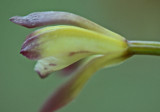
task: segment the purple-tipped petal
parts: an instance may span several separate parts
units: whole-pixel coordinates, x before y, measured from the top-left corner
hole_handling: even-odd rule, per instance
[[[38,22],[35,21],[37,21],[37,17],[35,16],[31,17],[30,15],[29,17],[23,16],[25,17],[17,16],[13,16],[15,17],[11,17],[10,20],[12,22],[16,24],[18,24],[25,27],[29,28],[33,28],[36,27]]]
[[[35,70],[38,74],[41,79],[43,79],[47,77],[50,73],[44,74],[43,75],[40,71],[36,70],[38,71]]]
[[[41,56],[40,55],[39,51],[36,49],[35,49],[39,44],[37,42],[37,38],[35,35],[35,37],[27,39],[23,44],[21,49],[20,54],[21,54],[28,58],[32,60],[35,60],[40,59]]]
[[[33,51],[21,50],[20,53],[21,54],[29,59],[34,60],[38,60],[36,59],[40,58],[40,54],[36,51]]]
[[[42,112],[54,112],[65,105],[71,100],[74,98],[69,98],[68,100],[67,96],[68,98],[68,93],[69,89],[68,91],[69,85],[70,87],[72,83],[68,83],[70,84],[65,85],[59,89],[58,90],[58,91],[51,96],[43,106],[43,108],[39,111]]]
[[[45,12],[35,12],[30,14],[26,16],[15,16],[10,18],[10,21],[16,24],[18,24],[28,28],[33,28],[41,26],[56,24],[68,24],[77,26],[91,29],[95,29],[90,27],[92,26],[96,27],[94,26],[102,27],[98,25],[97,24],[90,21],[86,19],[75,14],[70,13],[66,12],[52,11],[47,11]]]
[[[80,27],[97,32],[103,34],[107,35],[114,38],[120,39],[123,37],[119,35],[93,22],[85,18],[72,13],[67,12],[53,11],[47,11],[45,12],[35,12],[30,14],[26,16],[15,16],[10,18],[10,21],[16,24],[18,24],[25,27],[29,28],[33,28],[42,26],[51,25],[60,24],[64,24],[76,26]]]

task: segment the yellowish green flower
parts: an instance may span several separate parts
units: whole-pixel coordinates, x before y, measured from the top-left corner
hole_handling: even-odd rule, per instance
[[[87,81],[96,71],[106,67],[116,65],[122,62],[134,54],[155,54],[155,53],[145,51],[146,48],[150,48],[153,44],[148,43],[144,45],[139,44],[135,41],[128,41],[123,37],[88,20],[84,18],[74,14],[65,12],[56,12],[51,11],[47,12],[40,12],[32,13],[26,16],[21,17],[19,16],[12,17],[10,20],[15,23],[26,27],[31,28],[47,25],[56,24],[64,24],[62,25],[45,27],[35,31],[29,35],[27,37],[25,41],[22,46],[20,53],[28,58],[32,60],[37,60],[37,64],[36,64],[34,69],[40,76],[40,77],[44,78],[54,71],[62,70],[65,71],[65,74],[72,74],[72,78],[65,84],[56,91],[48,100],[44,105],[40,111],[41,112],[52,112],[62,107],[74,99],[79,93]],[[154,43],[154,45],[160,45],[155,43]],[[136,49],[138,45],[138,50]],[[152,51],[153,49],[149,50]],[[160,54],[158,53],[156,55]]]

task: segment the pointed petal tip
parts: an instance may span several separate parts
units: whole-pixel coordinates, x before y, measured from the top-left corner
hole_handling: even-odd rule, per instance
[[[16,21],[15,20],[16,16],[14,16],[8,19],[12,22]]]
[[[24,16],[20,17],[22,16],[14,16],[9,19],[9,20],[14,23],[25,27],[28,28],[34,28],[35,26],[35,25],[34,21],[32,21]]]
[[[38,49],[35,48],[38,46],[39,46],[36,39],[38,38],[34,38],[28,37],[28,38],[23,44],[21,48],[20,54],[21,54],[29,59],[33,60],[37,60],[41,58],[41,54]]]
[[[18,24],[23,26],[24,22],[23,18],[19,16],[14,16],[9,19],[9,20],[14,23],[17,24]]]
[[[20,53],[21,54],[29,59],[34,60],[36,60],[40,58],[40,54],[38,52],[34,51],[21,50]]]
[[[36,70],[35,70],[41,79],[45,79],[49,74],[42,74],[40,71]]]
[[[12,16],[14,17],[9,18],[10,21],[17,24],[18,21],[17,20],[21,17],[17,16]]]
[[[66,83],[68,84],[65,84],[59,88],[56,92],[54,92],[44,104],[40,110],[40,112],[54,112],[66,105],[75,98],[71,96],[70,95],[71,90],[70,92],[70,85],[71,87],[70,83]]]

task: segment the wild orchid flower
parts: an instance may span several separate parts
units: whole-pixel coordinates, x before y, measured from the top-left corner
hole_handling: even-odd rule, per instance
[[[37,64],[35,66],[35,71],[39,74],[41,78],[45,78],[47,76],[52,72],[60,70],[65,71],[64,73],[73,75],[71,79],[56,91],[48,100],[44,105],[40,111],[41,112],[53,112],[67,104],[75,98],[80,92],[84,85],[91,76],[99,69],[119,64],[128,58],[135,54],[143,54],[160,55],[160,46],[159,42],[133,41],[128,41],[123,37],[97,24],[77,15],[71,13],[65,12],[47,11],[49,12],[35,12],[23,17],[17,16],[11,18],[10,21],[28,28],[33,28],[41,26],[49,25],[54,24],[68,24],[66,25],[51,26],[39,29],[28,35],[25,41],[22,46],[20,53],[28,58],[32,60],[37,60]]]

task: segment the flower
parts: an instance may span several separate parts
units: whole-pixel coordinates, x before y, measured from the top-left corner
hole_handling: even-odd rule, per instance
[[[29,59],[34,60],[38,60],[35,66],[35,71],[39,74],[41,78],[44,78],[54,71],[63,70],[69,70],[71,75],[73,75],[71,79],[56,91],[48,100],[44,105],[40,111],[41,112],[53,112],[67,104],[71,101],[77,96],[84,85],[87,81],[93,74],[93,73],[102,68],[108,67],[114,65],[116,65],[122,62],[132,55],[128,51],[128,45],[127,40],[123,37],[117,34],[98,25],[97,24],[77,15],[71,13],[63,12],[56,12],[50,11],[48,12],[38,12],[32,13],[26,16],[21,17],[19,16],[12,17],[10,20],[15,23],[26,27],[31,28],[47,25],[54,24],[69,24],[67,25],[62,25],[45,27],[35,31],[29,35],[27,37],[25,41],[22,46],[20,53],[25,56]],[[69,72],[65,72],[66,74]]]

